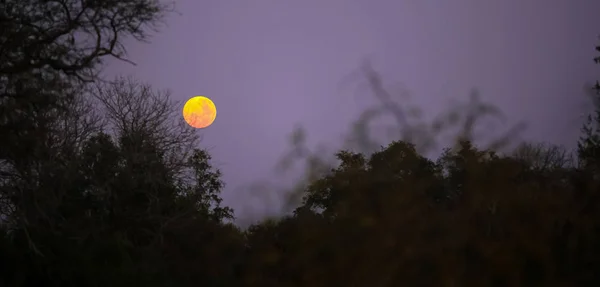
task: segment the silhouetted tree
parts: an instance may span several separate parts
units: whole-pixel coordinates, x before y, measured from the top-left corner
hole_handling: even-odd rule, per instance
[[[600,158],[600,83],[597,81],[594,87],[595,93],[594,97],[592,99],[594,110],[588,117],[586,122],[582,129],[583,134],[578,144],[578,153],[580,162],[588,168],[595,168],[597,171],[600,166],[599,160]],[[598,64],[600,64],[600,56],[593,59]],[[596,50],[600,53],[600,46],[596,46]]]
[[[169,8],[157,0],[127,0],[121,1],[109,0],[105,1],[85,0],[30,0],[26,1],[0,1],[0,79],[3,81],[25,73],[50,73],[59,72],[88,82],[96,79],[98,66],[104,58],[109,57],[125,60],[126,50],[122,43],[128,36],[138,40],[147,40],[149,29],[155,28]]]
[[[70,145],[69,155],[61,155],[60,149],[48,144],[44,145],[46,154],[35,156],[27,168],[16,169],[11,177],[5,177],[2,186],[3,210],[11,210],[5,214],[6,238],[3,248],[8,255],[25,257],[28,265],[22,269],[22,273],[5,274],[5,283],[18,285],[18,280],[28,284],[50,286],[113,286],[138,285],[163,286],[170,280],[186,280],[190,275],[177,270],[183,266],[183,261],[169,262],[170,256],[189,253],[189,249],[198,244],[205,246],[196,258],[184,259],[193,266],[199,266],[210,257],[216,267],[217,261],[231,269],[221,269],[209,272],[204,269],[195,270],[196,278],[219,281],[226,270],[231,270],[233,262],[226,257],[210,255],[229,241],[214,235],[222,234],[231,238],[234,251],[244,246],[237,239],[240,233],[234,228],[225,224],[223,220],[233,218],[230,208],[220,206],[219,193],[222,187],[219,171],[212,168],[209,155],[195,146],[198,139],[192,128],[176,121],[175,106],[167,96],[138,83],[121,79],[112,84],[99,87],[97,93],[106,122],[97,132],[80,135],[81,145]]]

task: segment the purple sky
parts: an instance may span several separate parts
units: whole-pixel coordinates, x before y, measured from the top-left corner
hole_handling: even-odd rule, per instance
[[[339,90],[340,81],[357,68],[365,56],[373,59],[375,67],[389,83],[401,83],[411,91],[411,101],[431,114],[444,109],[450,99],[466,98],[470,89],[479,88],[483,99],[497,104],[513,122],[524,121],[529,125],[525,138],[572,144],[578,134],[581,113],[588,107],[582,91],[583,84],[600,78],[600,67],[593,65],[594,49],[600,29],[600,2],[596,0],[514,0],[492,1],[470,0],[227,0],[178,0],[177,8],[182,14],[168,18],[168,25],[147,44],[135,43],[129,45],[130,58],[139,66],[111,62],[107,70],[108,75],[130,74],[160,89],[170,89],[177,100],[183,101],[195,95],[205,95],[214,100],[218,110],[217,120],[210,128],[200,131],[217,164],[223,171],[227,187],[223,195],[226,204],[236,209],[236,215],[242,219],[275,212],[280,209],[280,200],[254,194],[241,187],[257,180],[271,177],[276,163],[288,149],[288,135],[296,124],[302,124],[308,132],[309,144],[324,143],[334,147],[339,145],[350,124],[373,100],[368,96],[360,97],[351,89]]]

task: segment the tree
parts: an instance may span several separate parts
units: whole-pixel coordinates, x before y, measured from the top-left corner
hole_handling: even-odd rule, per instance
[[[230,209],[220,205],[220,171],[213,169],[208,152],[197,148],[198,136],[176,116],[177,111],[167,94],[153,91],[150,87],[130,79],[119,78],[112,84],[103,83],[97,74],[105,58],[111,57],[127,61],[123,40],[130,36],[143,42],[169,9],[158,0],[97,1],[79,0],[1,1],[0,6],[0,156],[0,264],[0,281],[3,286],[165,286],[175,283],[184,287],[199,282],[208,285],[236,284],[231,279],[242,243],[240,231],[222,221],[233,216]],[[207,260],[212,262],[213,269],[201,268]],[[203,246],[196,252],[189,252],[198,245]]]
[[[515,150],[512,156],[517,159],[522,161],[527,164],[533,169],[549,171],[568,168],[573,166],[572,158],[564,147],[542,143],[524,143]]]
[[[541,146],[528,146],[531,150],[514,155],[502,155],[489,150],[481,150],[468,141],[462,141],[444,153],[437,161],[432,161],[417,153],[413,145],[403,142],[395,142],[370,156],[346,151],[338,152],[339,164],[328,173],[314,181],[305,189],[303,203],[292,216],[252,226],[247,232],[244,280],[246,286],[329,286],[333,285],[406,286],[422,285],[433,286],[515,286],[528,285],[563,286],[567,284],[591,284],[599,279],[593,274],[598,267],[595,255],[598,251],[594,244],[599,237],[595,230],[598,218],[580,213],[586,202],[576,191],[576,168],[563,164],[561,157],[552,157],[560,150]],[[547,151],[555,164],[544,165]]]
[[[169,8],[157,0],[96,1],[92,0],[28,0],[26,1],[1,1],[0,7],[0,78],[4,81],[9,77],[25,73],[40,72],[52,73],[57,72],[85,81],[93,81],[97,75],[97,69],[104,58],[109,57],[125,60],[126,50],[122,41],[129,36],[137,40],[146,40],[148,36],[148,29],[154,29]]]
[[[4,181],[6,177],[25,176],[29,181],[36,182],[29,174],[36,174],[33,165],[39,165],[39,161],[51,157],[56,164],[56,157],[67,158],[74,152],[68,150],[66,143],[74,146],[68,148],[78,148],[91,132],[97,131],[98,123],[87,100],[82,97],[84,86],[72,79],[88,82],[97,79],[97,72],[106,56],[123,59],[127,51],[121,42],[128,36],[142,41],[148,38],[148,30],[160,22],[168,7],[155,0],[147,1],[138,0],[118,1],[68,0],[30,0],[26,1],[0,1],[0,115],[0,180]],[[58,143],[62,144],[60,153],[56,150]]]
[[[103,58],[110,57],[122,58],[127,53],[121,41],[129,36],[141,41],[148,37],[148,28],[155,27],[169,8],[158,1],[142,1],[138,0],[124,1],[33,0],[29,1],[1,1],[0,6],[0,120],[0,181],[7,186],[16,179],[25,180],[35,189],[40,168],[49,168],[44,165],[64,165],[91,133],[98,131],[99,123],[92,111],[89,101],[82,96],[85,86],[71,80],[75,79],[87,82],[95,79]],[[2,190],[2,200],[9,200],[12,186]],[[3,204],[2,213],[14,208],[9,204]]]
[[[123,144],[135,147],[139,144],[153,143],[154,147],[147,147],[153,149],[163,157],[168,169],[177,173],[183,171],[192,153],[199,143],[200,138],[197,132],[180,119],[180,111],[177,107],[177,102],[172,101],[168,91],[154,91],[150,85],[138,81],[130,77],[117,77],[112,83],[102,84],[96,84],[91,93],[100,108],[100,113],[104,114],[107,123],[107,127],[114,136],[120,137],[119,141]],[[130,150],[132,154],[141,151]]]
[[[578,154],[581,164],[587,168],[593,168],[597,170],[600,165],[598,161],[600,158],[600,83],[597,81],[593,89],[596,91],[595,96],[592,98],[594,109],[593,113],[588,116],[587,120],[582,129],[583,134],[578,143]],[[600,56],[594,58],[595,63],[600,64]],[[596,46],[596,50],[600,52],[600,46]]]
[[[12,256],[26,256],[29,266],[22,269],[31,271],[6,277],[14,285],[19,279],[34,285],[34,279],[46,286],[84,285],[89,286],[162,285],[169,280],[184,280],[191,275],[178,270],[184,262],[199,267],[203,261],[211,257],[214,251],[240,248],[237,229],[224,224],[223,220],[233,217],[230,208],[220,206],[219,192],[223,184],[220,179],[220,172],[211,166],[209,154],[197,148],[198,137],[191,127],[185,126],[175,112],[175,105],[167,95],[133,80],[118,79],[115,83],[98,86],[95,94],[100,101],[100,109],[106,120],[101,130],[79,139],[81,146],[71,146],[69,157],[56,158],[59,153],[50,148],[49,158],[35,158],[36,172],[8,178],[1,190],[8,201],[5,207],[12,210],[7,219],[11,224],[3,250]],[[216,280],[233,267],[235,260],[218,256],[223,268],[211,272],[188,268],[207,281]],[[207,245],[193,258],[180,258],[178,262],[169,262],[167,258],[187,253],[196,244]],[[216,241],[213,234],[221,234],[225,236]]]

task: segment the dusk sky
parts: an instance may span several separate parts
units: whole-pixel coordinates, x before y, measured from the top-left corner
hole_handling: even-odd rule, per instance
[[[591,0],[331,0],[178,0],[176,6],[181,15],[170,15],[166,26],[147,43],[128,44],[130,59],[139,64],[135,67],[125,63],[111,62],[106,71],[108,75],[131,75],[160,89],[169,89],[176,100],[183,101],[195,95],[209,96],[216,104],[219,113],[212,127],[199,131],[203,136],[202,145],[209,149],[227,184],[223,194],[225,204],[233,207],[241,221],[279,212],[281,200],[272,195],[258,195],[244,187],[253,182],[274,177],[274,166],[289,148],[289,135],[298,123],[307,129],[310,146],[323,142],[335,150],[360,112],[375,102],[368,94],[361,95],[351,88],[340,89],[340,82],[359,67],[363,59],[369,58],[388,84],[403,84],[410,92],[410,101],[432,115],[444,109],[451,99],[467,99],[470,89],[477,88],[484,100],[492,102],[502,109],[512,123],[523,121],[529,125],[522,137],[574,146],[582,120],[581,114],[590,108],[583,91],[584,84],[600,78],[600,67],[593,64],[594,46],[600,42],[600,1]]]

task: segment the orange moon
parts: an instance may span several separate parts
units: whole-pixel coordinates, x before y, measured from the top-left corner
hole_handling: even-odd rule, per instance
[[[185,121],[191,126],[195,128],[205,128],[209,126],[213,123],[216,118],[217,111],[215,105],[212,100],[206,97],[202,96],[195,96],[197,97],[190,98],[185,104],[183,108],[183,116]]]

